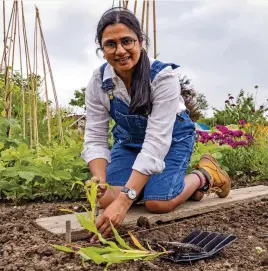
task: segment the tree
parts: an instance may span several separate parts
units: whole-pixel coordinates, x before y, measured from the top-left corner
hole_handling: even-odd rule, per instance
[[[75,98],[70,100],[69,105],[73,106],[77,106],[85,109],[85,94],[86,88],[84,87],[82,87],[81,90],[75,90],[74,94]]]
[[[208,103],[204,94],[202,93],[198,93],[191,84],[190,80],[185,76],[183,76],[183,77],[179,75],[179,80],[181,88],[181,94],[184,99],[186,107],[190,112],[190,116],[193,121],[196,121],[202,117],[203,117],[203,111],[204,111],[208,109]]]

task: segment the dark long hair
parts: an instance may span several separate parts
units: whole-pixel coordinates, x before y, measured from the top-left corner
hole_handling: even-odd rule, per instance
[[[145,50],[143,49],[139,60],[135,67],[132,77],[131,86],[131,101],[129,109],[129,114],[151,114],[152,105],[150,97],[151,96],[150,73],[150,62],[147,54]],[[141,29],[140,24],[138,20],[133,13],[126,9],[119,7],[107,10],[102,16],[98,24],[97,29],[96,37],[96,41],[101,47],[102,36],[104,31],[107,26],[119,23],[123,24],[130,28],[137,36],[139,41],[148,44],[149,40],[148,39]]]

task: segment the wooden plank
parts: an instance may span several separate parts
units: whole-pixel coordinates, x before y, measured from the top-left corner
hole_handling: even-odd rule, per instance
[[[207,196],[200,202],[188,201],[182,205],[177,207],[174,211],[166,214],[154,214],[148,213],[143,205],[132,207],[129,211],[125,220],[123,224],[129,226],[136,224],[138,218],[141,216],[147,217],[150,223],[154,223],[158,221],[166,222],[177,219],[190,217],[196,215],[211,212],[220,209],[228,207],[235,203],[240,203],[248,201],[253,199],[257,199],[261,197],[268,197],[268,186],[260,185],[258,186],[243,188],[232,190],[227,198],[219,198],[214,194]],[[36,219],[35,224],[39,227],[51,233],[61,235],[65,234],[66,225],[66,221],[71,221],[72,229],[72,233],[76,233],[77,236],[85,234],[85,230],[81,227],[74,214],[68,214],[66,215],[40,218]]]

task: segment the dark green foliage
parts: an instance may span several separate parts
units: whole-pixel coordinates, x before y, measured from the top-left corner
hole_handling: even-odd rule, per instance
[[[75,96],[73,100],[72,98],[69,103],[69,105],[74,106],[79,106],[77,107],[85,108],[85,94],[86,88],[84,87],[82,87],[81,90],[75,90],[74,95]]]

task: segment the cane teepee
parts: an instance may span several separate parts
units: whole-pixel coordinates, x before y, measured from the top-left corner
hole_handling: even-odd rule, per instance
[[[51,142],[51,119],[57,118],[58,133],[61,140],[63,139],[63,132],[61,120],[60,110],[54,80],[51,66],[46,45],[39,12],[38,8],[35,6],[35,20],[33,52],[30,54],[25,18],[23,1],[20,2],[16,0],[13,1],[12,9],[8,21],[6,14],[7,13],[5,0],[2,0],[3,27],[3,43],[4,41],[3,51],[0,60],[0,90],[1,106],[2,110],[1,115],[2,117],[19,119],[19,121],[22,125],[23,137],[29,139],[30,147],[38,147],[39,142],[38,119],[38,97],[42,88],[45,94],[46,113],[42,121],[47,123],[47,140]],[[52,88],[54,101],[50,101],[48,97],[48,76]],[[13,96],[19,91],[19,95],[20,99],[13,100]],[[51,109],[51,103],[55,105],[54,113]],[[20,112],[14,112],[14,108],[20,108]],[[43,70],[37,70],[40,65]],[[11,130],[6,132],[10,136]],[[13,69],[17,65],[18,69]]]

